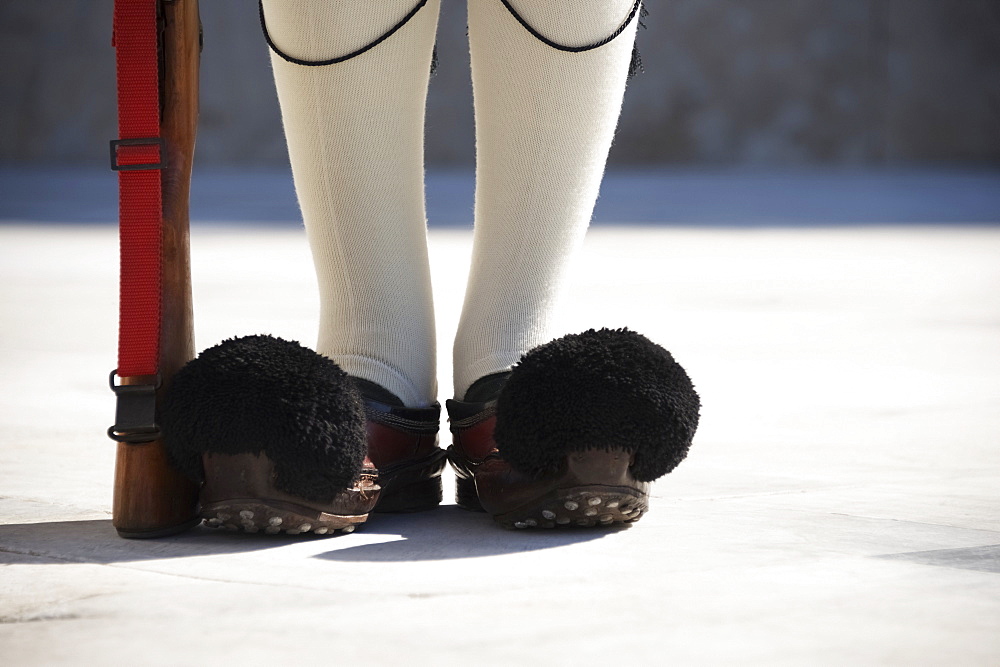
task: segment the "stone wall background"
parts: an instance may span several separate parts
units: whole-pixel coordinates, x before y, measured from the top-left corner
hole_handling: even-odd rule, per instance
[[[639,43],[646,71],[631,82],[611,160],[616,165],[684,164],[689,165],[893,165],[945,163],[1000,164],[1000,0],[648,0],[647,30],[640,32]],[[115,134],[114,63],[110,45],[112,0],[0,0],[0,162],[97,166],[106,162],[107,140]],[[197,163],[205,165],[281,166],[287,163],[277,104],[253,0],[200,0],[205,40]],[[440,66],[428,101],[427,158],[434,167],[473,164],[473,125],[463,0],[443,0],[439,39]]]

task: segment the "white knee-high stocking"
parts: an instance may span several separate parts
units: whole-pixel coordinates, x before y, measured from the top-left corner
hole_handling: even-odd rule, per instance
[[[317,350],[335,360],[349,374],[381,385],[412,407],[429,405],[436,397],[434,316],[427,254],[423,178],[423,134],[425,101],[440,0],[428,0],[402,27],[372,49],[345,61],[320,67],[292,63],[273,51],[271,57],[296,189],[316,267],[321,297],[321,320]],[[263,0],[267,30],[275,47],[291,58],[318,62],[347,55],[378,39],[418,7],[418,0],[380,0],[376,2],[332,2],[328,0]]]
[[[472,266],[454,352],[455,395],[461,398],[475,379],[510,368],[529,349],[548,340],[549,319],[569,257],[582,240],[592,213],[620,110],[638,21],[634,15],[618,36],[602,46],[582,52],[564,52],[540,41],[498,0],[468,0],[469,32],[474,90],[477,145],[477,183]],[[506,0],[524,22],[542,36],[561,45],[578,47],[602,41],[620,28],[635,8],[635,0]]]

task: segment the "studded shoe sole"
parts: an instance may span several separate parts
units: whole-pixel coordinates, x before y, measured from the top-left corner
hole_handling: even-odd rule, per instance
[[[202,486],[200,515],[207,526],[237,532],[296,535],[310,533],[321,535],[352,532],[367,519],[379,497],[379,489],[374,468],[365,469],[353,487],[341,491],[330,502],[315,502],[282,492],[273,486],[274,465],[266,456],[246,454],[235,455],[207,454],[203,457],[206,483]]]
[[[554,491],[527,505],[505,514],[494,515],[494,519],[505,528],[523,529],[532,527],[553,528],[560,526],[594,527],[637,521],[648,509],[648,499],[628,487],[605,487],[594,485]]]
[[[276,534],[284,532],[289,535],[295,535],[312,532],[318,535],[332,534],[337,532],[350,533],[367,520],[368,515],[344,515],[332,514],[304,506],[274,501],[264,501],[257,499],[232,499],[202,507],[201,516],[206,526],[220,528],[235,532]]]
[[[623,450],[602,451],[591,450],[568,455],[559,472],[537,479],[519,473],[497,456],[488,458],[476,467],[474,475],[475,493],[481,508],[492,515],[495,521],[505,528],[554,528],[564,526],[593,527],[635,522],[648,511],[649,483],[636,481],[629,471],[632,456]],[[471,479],[459,480],[458,498],[469,500]],[[471,509],[478,509],[468,502],[464,505]]]

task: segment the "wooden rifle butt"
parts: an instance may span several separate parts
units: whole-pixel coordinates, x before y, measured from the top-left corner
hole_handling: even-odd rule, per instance
[[[167,164],[161,171],[163,217],[160,352],[161,386],[157,393],[158,405],[176,371],[195,356],[190,269],[189,230],[189,192],[198,116],[199,74],[201,30],[197,0],[159,0],[162,19],[161,134],[165,145]],[[162,440],[139,444],[119,443],[117,447],[112,522],[120,536],[130,538],[153,538],[180,532],[198,524],[198,485],[181,474],[169,463]]]

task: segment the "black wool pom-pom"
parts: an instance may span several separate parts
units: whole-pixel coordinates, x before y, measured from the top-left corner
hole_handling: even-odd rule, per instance
[[[698,424],[700,400],[687,374],[668,351],[638,333],[625,329],[600,329],[563,337],[529,351],[513,370],[498,398],[495,438],[500,455],[516,470],[539,476],[556,472],[567,455],[576,451],[622,449],[635,453],[632,474],[640,481],[651,481],[670,472],[685,458]]]
[[[229,339],[204,351],[174,376],[161,408],[161,422],[166,450],[174,464],[195,481],[203,478],[201,455],[206,452],[225,454],[263,453],[275,463],[275,486],[285,492],[319,502],[327,502],[358,479],[367,450],[363,403],[348,375],[331,360],[294,342],[263,335]]]

